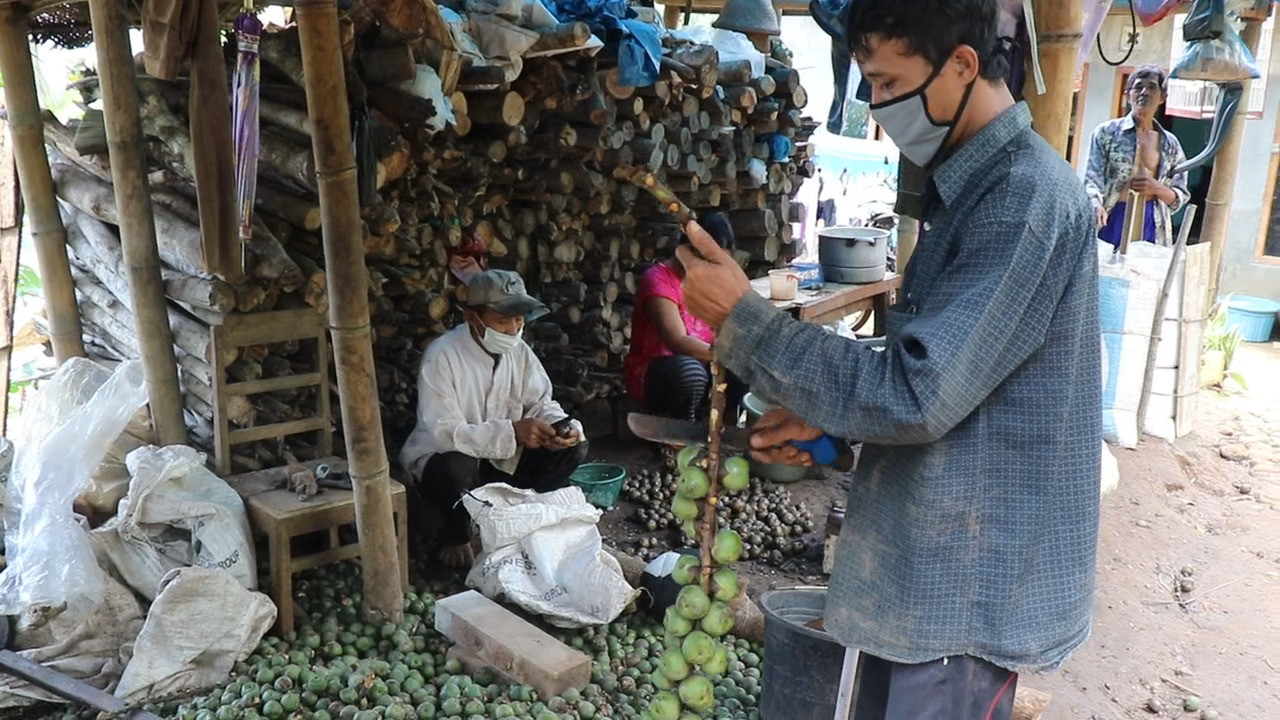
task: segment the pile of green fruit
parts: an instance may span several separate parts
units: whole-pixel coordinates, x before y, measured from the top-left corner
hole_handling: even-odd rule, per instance
[[[804,540],[816,527],[806,504],[794,502],[788,490],[767,483],[758,478],[750,478],[748,486],[737,495],[716,506],[721,524],[736,531],[743,540],[743,558],[781,566],[787,558],[802,555],[810,545]],[[623,491],[624,497],[638,506],[632,518],[643,530],[650,532],[681,527],[682,521],[675,514],[675,501],[681,474],[664,470],[643,469],[629,479]],[[640,554],[648,560],[665,550],[664,544],[655,538],[647,538],[640,543]]]
[[[450,642],[434,630],[434,600],[463,589],[455,583],[416,583],[406,596],[402,624],[361,622],[361,575],[357,564],[343,563],[301,573],[295,585],[298,630],[284,637],[267,636],[225,685],[198,695],[157,702],[145,708],[159,715],[184,720],[252,720],[282,718],[293,720],[482,720],[493,718],[524,720],[576,720],[635,719],[662,689],[653,680],[661,660],[662,627],[640,613],[622,617],[609,625],[573,631],[546,627],[547,632],[594,658],[591,684],[545,699],[530,687],[501,684],[488,670],[468,674],[457,661],[445,658]],[[758,720],[761,648],[726,635],[724,671],[710,678],[712,694],[720,700],[715,717],[725,720]],[[67,712],[66,718],[95,718],[93,711]]]
[[[678,459],[680,474],[670,509],[687,538],[701,538],[701,556],[681,555],[672,571],[672,579],[682,587],[673,606],[667,609],[664,619],[664,650],[651,680],[660,689],[647,708],[644,720],[688,720],[706,716],[718,706],[714,680],[729,671],[729,651],[722,640],[733,628],[734,614],[728,604],[740,594],[738,574],[730,567],[743,556],[743,540],[735,530],[721,527],[716,509],[725,499],[719,493],[739,494],[750,486],[748,462],[742,457],[731,457],[718,464],[698,447],[682,449]],[[720,475],[715,483],[708,472]]]

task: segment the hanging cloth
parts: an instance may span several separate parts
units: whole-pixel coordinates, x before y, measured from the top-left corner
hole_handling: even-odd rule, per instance
[[[259,110],[260,68],[259,44],[263,27],[249,5],[236,19],[235,27],[238,50],[233,97],[233,112],[235,155],[236,201],[240,241],[247,242],[252,239],[253,213],[256,194],[258,157],[260,148]]]

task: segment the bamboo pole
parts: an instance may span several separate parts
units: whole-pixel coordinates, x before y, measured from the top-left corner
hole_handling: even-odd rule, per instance
[[[396,621],[403,617],[403,592],[391,503],[389,464],[385,449],[374,363],[355,161],[335,0],[297,0],[294,7],[300,38],[308,112],[313,127],[312,144],[316,165],[327,282],[330,300],[328,314],[333,343],[344,435],[355,499],[357,528],[361,550],[365,610]]]
[[[32,222],[32,233],[45,299],[51,342],[56,360],[60,363],[70,357],[84,355],[81,327],[65,243],[66,236],[59,212],[48,162],[44,149],[43,126],[37,95],[25,13],[14,3],[0,2],[0,73],[3,77],[7,111],[22,196]]]
[[[1033,82],[1028,78],[1028,90],[1024,95],[1032,114],[1034,127],[1065,159],[1070,129],[1075,82],[1076,63],[1082,36],[1082,3],[1059,0],[1032,0],[1039,53],[1039,60],[1046,89],[1043,95],[1037,94]]]
[[[114,193],[120,216],[120,234],[125,266],[140,343],[139,352],[144,367],[154,433],[161,445],[184,444],[187,440],[174,349],[174,338],[170,327],[162,281],[152,204],[149,194],[134,67],[123,6],[111,0],[89,0],[91,23],[97,57]]]
[[[1216,297],[1220,282],[1222,259],[1227,241],[1235,186],[1239,165],[1242,140],[1252,83],[1257,81],[1247,81],[1239,107],[1222,145],[1214,159],[1211,179],[1205,202],[1205,210],[1200,235],[1200,242],[1210,244],[1210,271],[1207,297],[1211,300]],[[1260,40],[1263,20],[1250,17],[1246,22],[1241,34],[1242,39],[1256,59]],[[1264,83],[1268,75],[1267,68],[1261,68]]]

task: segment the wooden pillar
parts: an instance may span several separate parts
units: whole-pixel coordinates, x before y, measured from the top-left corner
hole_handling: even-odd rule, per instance
[[[1032,0],[1034,13],[1040,64],[1046,87],[1045,94],[1037,94],[1033,76],[1029,71],[1024,96],[1032,112],[1033,126],[1065,159],[1070,131],[1078,52],[1083,37],[1081,3],[1058,0]]]
[[[9,126],[12,135],[21,191],[32,226],[32,233],[44,294],[54,356],[59,363],[70,357],[84,355],[80,321],[65,243],[66,235],[61,219],[44,145],[43,128],[28,37],[26,14],[16,4],[0,1],[0,73],[3,77]]]
[[[123,5],[113,0],[90,0],[91,23],[97,59],[114,192],[120,218],[121,244],[140,346],[139,351],[145,372],[153,429],[160,445],[187,443],[187,437],[179,388],[172,331],[170,327],[163,287],[141,128],[134,64]]]
[[[396,621],[403,617],[403,598],[390,491],[390,468],[385,448],[374,365],[357,177],[335,0],[296,0],[294,7],[300,36],[308,114],[313,127],[312,143],[316,166],[329,301],[328,313],[333,345],[345,441],[355,499],[357,528],[361,548],[365,609]]]
[[[10,386],[14,319],[22,221],[18,181],[12,146],[9,135],[0,130],[0,290],[3,294],[0,298],[0,388],[6,389]],[[9,393],[3,391],[0,395],[0,437],[6,436]],[[5,105],[0,100],[0,111]]]
[[[1227,243],[1236,177],[1238,171],[1243,133],[1246,120],[1252,82],[1267,82],[1268,68],[1260,68],[1262,78],[1257,81],[1246,82],[1240,105],[1221,147],[1213,161],[1211,180],[1205,203],[1205,212],[1198,242],[1210,244],[1210,269],[1208,295],[1208,302],[1212,303],[1216,297],[1220,282],[1222,257]],[[1257,57],[1263,19],[1250,18],[1246,23],[1241,33],[1241,37],[1255,58]]]

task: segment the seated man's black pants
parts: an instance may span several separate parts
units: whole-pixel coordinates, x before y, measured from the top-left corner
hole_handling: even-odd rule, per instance
[[[470,518],[461,501],[463,494],[485,484],[503,482],[518,488],[548,492],[569,486],[572,472],[587,458],[589,444],[585,441],[574,447],[561,450],[525,448],[514,474],[508,475],[497,469],[488,461],[471,457],[459,452],[438,453],[429,458],[414,489],[417,502],[425,503],[438,509],[443,519],[438,536],[441,546],[459,545],[469,541],[471,536]]]

